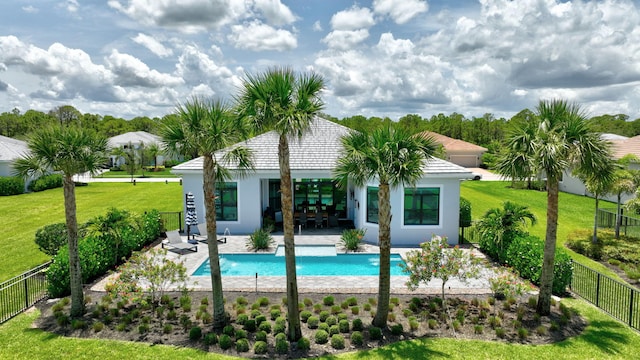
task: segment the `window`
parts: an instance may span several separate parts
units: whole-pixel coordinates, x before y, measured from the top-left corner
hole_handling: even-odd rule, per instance
[[[217,184],[215,201],[216,205],[216,214],[217,220],[224,221],[237,221],[238,217],[237,182],[229,182],[227,183]]]
[[[404,225],[439,225],[440,223],[439,218],[440,188],[404,188]]]
[[[378,187],[367,187],[367,207],[366,222],[378,224]]]

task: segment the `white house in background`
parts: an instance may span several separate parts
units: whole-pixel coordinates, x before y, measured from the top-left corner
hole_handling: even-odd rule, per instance
[[[162,145],[162,141],[160,137],[156,135],[143,131],[138,131],[134,132],[129,132],[108,138],[108,145],[109,149],[122,148],[126,149],[130,143],[137,151],[142,143],[146,148],[152,144],[157,144],[160,148]],[[110,155],[110,166],[118,166],[124,164],[125,160],[121,157],[114,155]],[[157,157],[157,165],[164,165],[164,158],[162,154]],[[153,159],[149,159],[149,164],[153,163]]]
[[[362,188],[351,185],[345,190],[336,187],[332,179],[332,172],[337,162],[341,145],[340,138],[349,133],[350,129],[327,120],[315,118],[309,132],[299,140],[293,138],[290,142],[290,163],[292,178],[294,210],[298,225],[312,226],[318,207],[323,216],[322,226],[334,226],[352,221],[355,227],[367,229],[364,240],[370,243],[377,243],[378,235],[377,212],[377,182],[373,182]],[[441,159],[431,159],[424,167],[424,177],[413,187],[400,187],[391,191],[392,218],[391,229],[391,238],[393,246],[414,246],[431,238],[432,234],[447,236],[451,244],[458,243],[460,180],[473,178],[469,170]],[[280,182],[278,155],[278,134],[272,131],[250,139],[240,144],[253,150],[256,171],[245,178],[234,178],[218,191],[216,199],[218,226],[221,232],[227,229],[233,234],[249,234],[262,225],[265,212],[272,211],[277,219],[281,213]],[[191,192],[195,195],[199,223],[204,222],[203,175],[203,159],[200,157],[173,167],[172,172],[183,177],[183,194]]]
[[[444,148],[446,160],[447,160],[453,163],[464,167],[475,168],[479,167],[481,163],[481,156],[489,149],[458,139],[451,138],[431,131],[423,131],[421,134],[432,139]]]
[[[0,176],[5,177],[9,177],[14,176],[13,162],[29,153],[28,144],[24,141],[0,135]],[[26,187],[31,180],[27,180],[25,184]]]
[[[611,143],[613,159],[618,160],[626,155],[631,154],[640,158],[640,135],[630,138],[614,134],[602,134],[602,138],[610,142]],[[559,184],[559,190],[574,194],[589,196],[592,195],[587,191],[583,181],[572,175],[570,171],[565,171],[562,179]],[[634,197],[636,194],[623,194],[621,198],[623,203]],[[613,202],[617,202],[617,195],[608,195],[602,198]],[[634,162],[629,165],[629,169],[638,170],[640,169],[640,163]]]

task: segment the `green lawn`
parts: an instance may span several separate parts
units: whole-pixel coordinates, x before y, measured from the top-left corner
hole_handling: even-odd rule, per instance
[[[509,200],[518,204],[528,206],[529,210],[535,214],[538,221],[536,225],[527,227],[530,233],[544,239],[546,228],[546,213],[547,203],[546,192],[509,188],[510,182],[482,181],[464,181],[461,187],[461,195],[472,203],[472,220],[479,220],[487,210],[497,207],[501,207],[504,201]],[[595,203],[594,199],[588,197],[564,193],[559,194],[559,213],[557,239],[558,246],[564,246],[568,234],[575,229],[582,228],[593,229]],[[608,268],[584,256],[568,250],[574,260],[617,279],[621,279]],[[600,201],[600,207],[615,207],[614,203]]]
[[[0,221],[3,231],[0,241],[0,282],[4,281],[25,271],[47,261],[48,257],[40,251],[34,241],[35,232],[41,227],[50,224],[64,221],[63,190],[59,188],[40,192],[4,197],[0,203]],[[136,187],[126,183],[94,183],[76,188],[78,221],[83,222],[98,215],[103,215],[109,208],[114,207],[125,209],[135,212],[142,212],[153,209],[161,211],[182,211],[182,187],[177,183],[153,183],[141,182]]]
[[[552,359],[630,359],[637,358],[640,347],[640,335],[624,325],[612,319],[592,306],[581,301],[563,299],[588,319],[589,325],[582,335],[557,343],[548,345],[529,345],[437,338],[426,338],[395,343],[391,345],[375,349],[321,357],[323,359],[483,359],[529,359],[533,360]],[[31,323],[38,317],[38,311],[27,314],[23,314],[0,327],[0,359],[86,359],[105,358],[122,359],[232,359],[232,357],[191,349],[132,342],[124,342],[109,340],[96,340],[69,338],[48,333],[31,327]]]
[[[172,173],[170,168],[162,168],[157,171],[144,171],[144,177],[153,178],[173,178],[178,177]],[[130,178],[131,174],[126,171],[107,171],[98,176],[100,178]],[[142,170],[137,170],[134,174],[134,178],[138,178],[142,177]]]

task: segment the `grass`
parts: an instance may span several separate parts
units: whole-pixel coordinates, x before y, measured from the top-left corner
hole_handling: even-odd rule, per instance
[[[461,186],[461,195],[472,203],[472,219],[476,220],[481,218],[488,209],[502,206],[503,201],[509,200],[518,204],[528,206],[529,210],[537,216],[537,224],[533,226],[528,226],[527,231],[534,235],[544,239],[546,228],[546,213],[547,203],[546,192],[509,188],[510,182],[478,181],[464,181]],[[592,229],[595,209],[595,202],[593,198],[560,192],[559,197],[559,213],[557,237],[557,246],[563,246],[570,232],[581,228]],[[576,261],[602,273],[615,278],[621,280],[617,274],[605,266],[569,249],[570,256]],[[615,207],[615,204],[600,200],[600,207]]]
[[[39,251],[34,239],[36,231],[43,226],[50,224],[64,221],[63,190],[59,188],[40,192],[4,197],[0,203],[0,222],[3,227],[3,235],[0,241],[3,250],[0,254],[0,282],[7,280],[49,260],[48,256]],[[134,186],[127,183],[94,183],[76,188],[78,222],[83,222],[98,215],[103,215],[111,206],[140,213],[148,210],[155,209],[162,211],[180,211],[182,207],[182,187],[177,183],[152,183],[142,182]]]
[[[566,299],[570,306],[576,309],[589,320],[589,325],[581,335],[558,343],[547,345],[527,345],[442,338],[426,338],[395,343],[387,346],[370,350],[320,357],[324,359],[393,359],[416,358],[443,359],[545,359],[606,359],[635,358],[640,347],[640,335],[622,324],[612,319],[592,306],[580,301]],[[66,358],[89,359],[101,357],[136,359],[174,359],[178,358],[201,359],[235,359],[231,357],[192,349],[132,342],[68,338],[31,328],[31,324],[39,315],[38,311],[21,315],[0,327],[0,359],[47,359]]]
[[[172,173],[171,172],[171,168],[159,168],[158,171],[154,171],[144,170],[144,177],[149,178],[174,178],[178,176]],[[104,178],[129,178],[132,176],[126,171],[106,171],[97,177]],[[142,177],[142,171],[138,169],[134,174],[134,178],[138,178]]]

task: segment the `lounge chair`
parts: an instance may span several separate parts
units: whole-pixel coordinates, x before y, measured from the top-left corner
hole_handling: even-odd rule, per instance
[[[171,231],[167,231],[166,234],[167,237],[166,242],[162,241],[162,248],[166,247],[170,249],[174,249],[184,251],[182,250],[187,250],[197,252],[197,245],[192,244],[183,242],[178,230]]]
[[[207,243],[208,241],[208,235],[206,223],[201,223],[197,225],[198,231],[200,235],[194,237],[200,242],[203,243]],[[226,243],[227,240],[226,237],[217,237],[217,241],[220,243]]]

